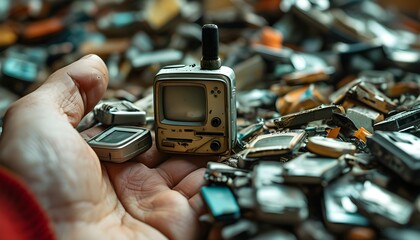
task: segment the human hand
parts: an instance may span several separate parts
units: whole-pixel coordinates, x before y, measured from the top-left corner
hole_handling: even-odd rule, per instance
[[[122,239],[126,238],[145,239],[197,239],[201,232],[198,217],[203,211],[203,203],[198,193],[200,188],[204,183],[203,176],[205,163],[210,159],[166,155],[158,152],[154,146],[149,150],[130,161],[118,164],[100,162],[94,152],[74,128],[85,114],[93,108],[103,95],[108,83],[108,75],[106,66],[100,58],[95,55],[89,55],[76,62],[53,73],[40,88],[15,102],[9,109],[4,119],[3,132],[0,141],[0,164],[20,176],[36,196],[50,219],[58,238],[81,239]],[[84,135],[93,135],[95,130],[91,129]]]

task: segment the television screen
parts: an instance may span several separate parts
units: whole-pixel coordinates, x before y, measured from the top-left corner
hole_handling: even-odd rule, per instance
[[[192,122],[204,122],[206,118],[206,95],[204,87],[196,86],[165,86],[162,91],[163,95],[163,109],[164,119],[171,121]]]

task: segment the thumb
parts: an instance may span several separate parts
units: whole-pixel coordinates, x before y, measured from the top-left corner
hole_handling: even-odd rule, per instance
[[[79,60],[55,72],[37,89],[33,92],[23,97],[11,105],[4,118],[3,131],[0,143],[8,142],[7,140],[25,139],[29,136],[34,135],[50,137],[54,133],[64,135],[67,131],[76,126],[84,115],[91,110],[102,97],[107,87],[108,81],[108,71],[106,66],[102,59],[95,55],[87,55]]]
[[[108,75],[106,65],[97,55],[89,55],[55,72],[36,90],[13,103],[5,115],[3,129],[0,141],[0,164],[20,175],[30,186],[40,199],[44,206],[48,207],[53,202],[58,205],[71,202],[80,201],[88,196],[89,190],[96,188],[101,180],[101,174],[99,162],[96,156],[74,128],[85,114],[92,109],[102,96],[107,87]],[[80,185],[81,181],[84,185],[83,191]],[[84,170],[89,174],[80,174]],[[77,187],[78,191],[74,191]]]
[[[78,124],[82,117],[92,109],[102,97],[106,89],[108,82],[108,71],[106,66],[102,59],[96,55],[91,54],[86,56],[75,62],[53,73],[43,85],[31,97],[39,98],[56,104],[60,111],[68,117],[68,121],[74,126]]]

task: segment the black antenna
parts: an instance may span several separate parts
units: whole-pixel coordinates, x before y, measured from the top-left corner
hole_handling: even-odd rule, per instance
[[[213,24],[205,24],[202,28],[202,50],[201,69],[206,70],[216,70],[220,68],[221,66],[221,61],[218,55],[219,47],[219,34],[217,25]]]

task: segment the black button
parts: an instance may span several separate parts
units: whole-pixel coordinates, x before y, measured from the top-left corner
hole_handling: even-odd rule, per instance
[[[219,141],[215,140],[211,142],[210,147],[213,151],[216,151],[220,149],[221,147],[221,143]]]
[[[221,125],[221,119],[217,117],[216,117],[211,120],[211,124],[213,127],[217,127]]]

